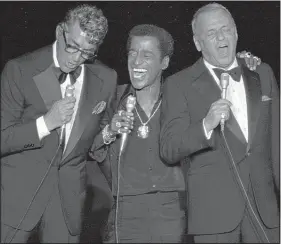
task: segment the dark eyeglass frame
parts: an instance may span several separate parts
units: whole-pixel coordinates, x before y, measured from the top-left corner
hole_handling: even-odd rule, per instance
[[[67,41],[65,34],[66,31],[62,28],[63,32],[63,36],[65,44],[65,51],[68,53],[77,53],[78,51],[80,52],[82,57],[87,60],[91,60],[97,57],[97,54],[95,53],[84,52],[86,51],[84,50],[74,46],[70,45]],[[71,51],[69,50],[70,48],[71,50]]]

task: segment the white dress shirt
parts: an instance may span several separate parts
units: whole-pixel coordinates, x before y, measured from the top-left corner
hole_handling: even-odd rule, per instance
[[[248,142],[248,121],[247,104],[245,88],[243,77],[242,74],[239,82],[233,80],[231,76],[229,78],[229,84],[227,88],[226,97],[226,99],[230,101],[232,104],[231,108],[232,112],[240,127],[247,142]],[[220,85],[220,81],[219,79],[213,70],[213,68],[217,68],[209,63],[205,60],[204,59],[204,63],[216,82],[220,89],[222,90]],[[224,70],[230,70],[238,66],[238,65],[236,58],[233,63],[229,68]],[[205,128],[203,124],[205,134],[208,139],[210,139],[212,132],[207,133]]]
[[[74,108],[74,112],[70,121],[66,124],[65,131],[66,129],[65,148],[67,144],[69,139],[69,138],[73,125],[77,111],[82,89],[84,77],[84,66],[82,63],[81,68],[81,73],[77,79],[74,85],[74,95],[76,99],[76,102]],[[43,115],[36,120],[36,122],[38,134],[40,140],[44,138],[46,136],[50,134],[50,132],[47,127],[45,123]],[[62,96],[64,98],[67,85],[71,85],[70,80],[69,73],[64,83],[60,85]],[[57,58],[56,48],[56,44],[57,42],[56,41],[53,45],[53,57],[54,63],[56,67],[59,67],[59,64]]]

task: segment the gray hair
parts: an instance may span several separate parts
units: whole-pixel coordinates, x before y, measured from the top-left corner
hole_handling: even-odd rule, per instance
[[[66,15],[64,21],[66,23],[71,23],[74,21],[78,20],[81,30],[87,34],[90,38],[90,39],[89,43],[98,45],[99,46],[103,41],[107,33],[108,29],[108,22],[102,11],[95,6],[87,4],[83,4],[69,10]]]
[[[213,2],[215,3],[210,3],[206,5],[203,6],[197,10],[193,17],[192,22],[192,29],[194,36],[196,33],[196,23],[200,14],[206,12],[210,11],[223,10],[227,12],[230,16],[232,20],[235,27],[236,28],[235,22],[231,14],[227,8],[220,4]]]

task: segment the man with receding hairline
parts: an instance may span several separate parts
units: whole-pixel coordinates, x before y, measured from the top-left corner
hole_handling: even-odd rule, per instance
[[[202,53],[202,57],[194,65],[175,74],[167,79],[164,87],[162,109],[160,143],[160,155],[170,164],[185,159],[191,164],[187,173],[188,213],[188,233],[194,235],[195,243],[237,243],[278,242],[279,224],[279,213],[275,189],[279,189],[279,93],[274,75],[271,68],[264,63],[257,67],[256,73],[247,69],[244,61],[235,57],[238,37],[236,25],[229,11],[223,5],[212,3],[204,6],[196,12],[192,21],[193,38],[197,50]],[[229,81],[225,99],[221,98],[221,73],[228,73]],[[220,123],[223,118],[225,122],[224,132],[221,131]]]

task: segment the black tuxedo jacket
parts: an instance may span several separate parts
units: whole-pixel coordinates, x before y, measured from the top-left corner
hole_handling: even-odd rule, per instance
[[[1,188],[1,221],[12,226],[17,226],[28,206],[57,149],[59,142],[59,130],[54,130],[47,136],[40,141],[37,134],[36,119],[46,113],[55,101],[61,99],[61,92],[59,83],[53,71],[54,64],[52,54],[52,46],[48,46],[10,61],[6,65],[1,76]],[[117,76],[115,71],[97,61],[93,64],[85,64],[85,71],[84,80],[77,112],[71,133],[59,168],[53,165],[41,188],[38,192],[30,209],[21,227],[26,230],[31,230],[41,217],[54,188],[54,184],[58,184],[66,223],[72,235],[79,234],[81,226],[81,215],[83,203],[85,196],[86,176],[85,163],[88,152],[94,141],[96,149],[103,146],[101,130],[113,115],[112,101],[115,95],[117,80]],[[107,102],[104,110],[97,114],[93,112],[94,107],[101,101]]]
[[[163,158],[170,164],[185,159],[191,163],[189,169],[186,173],[187,179],[188,205],[188,229],[190,234],[211,234],[227,232],[233,230],[241,221],[245,207],[245,202],[236,183],[231,167],[231,161],[221,134],[219,126],[213,131],[211,139],[207,140],[204,134],[202,122],[212,104],[221,97],[220,89],[204,64],[202,57],[194,65],[175,74],[166,80],[163,95],[162,112],[161,119],[160,152]],[[244,184],[248,190],[250,186],[259,215],[266,226],[270,228],[278,226],[279,215],[274,187],[274,180],[279,189],[279,94],[271,67],[263,63],[258,67],[256,72],[251,71],[238,60],[241,65],[246,92],[248,116],[249,139],[247,143],[233,114],[226,123],[225,130],[225,135]]]

